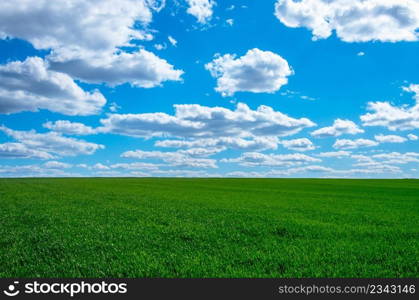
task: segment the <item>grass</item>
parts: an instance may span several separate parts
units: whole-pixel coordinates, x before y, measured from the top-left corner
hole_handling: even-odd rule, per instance
[[[102,178],[70,179],[0,179],[0,277],[419,277],[419,180],[249,179],[212,179]]]

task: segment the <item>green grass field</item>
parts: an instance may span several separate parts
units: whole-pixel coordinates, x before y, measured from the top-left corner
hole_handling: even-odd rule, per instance
[[[91,178],[87,179],[0,179],[0,277],[419,277],[419,180],[241,179],[221,179]]]

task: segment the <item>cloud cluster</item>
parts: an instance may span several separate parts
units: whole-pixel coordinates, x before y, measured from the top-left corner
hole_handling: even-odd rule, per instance
[[[419,163],[419,153],[413,152],[400,153],[398,152],[392,152],[390,153],[385,153],[375,154],[371,156],[361,155],[354,155],[350,156],[358,162],[353,166],[357,167],[361,167],[369,169],[382,170],[382,173],[385,173],[386,171],[401,172],[401,169],[396,165],[400,165],[412,163]]]
[[[344,134],[348,134],[353,135],[364,132],[364,130],[360,129],[355,123],[349,120],[336,119],[333,124],[332,126],[326,127],[321,128],[312,132],[311,134],[312,136],[317,138],[336,137],[340,136]]]
[[[279,167],[283,167],[292,166],[315,162],[320,162],[321,160],[307,155],[298,153],[292,154],[266,154],[255,152],[244,152],[240,157],[236,158],[226,159],[222,159],[221,162],[228,163],[237,163],[243,166],[252,167],[260,166]]]
[[[163,81],[170,80],[179,81],[182,74],[182,70],[177,70],[165,60],[144,49],[140,49],[128,52],[120,49],[123,47],[139,48],[134,42],[140,40],[149,40],[153,37],[147,30],[147,25],[151,22],[153,11],[159,11],[164,5],[164,1],[154,0],[113,0],[91,1],[77,0],[55,1],[41,0],[37,1],[27,0],[17,0],[2,3],[0,13],[0,38],[19,38],[28,41],[37,49],[52,49],[51,54],[47,56],[51,69],[68,74],[74,78],[91,83],[106,83],[113,86],[127,82],[135,86],[148,88],[160,85]]]
[[[410,130],[419,128],[419,85],[413,84],[403,90],[415,93],[414,97],[416,101],[416,105],[409,107],[405,106],[397,107],[388,102],[368,102],[368,110],[373,112],[360,116],[362,123],[363,121],[363,126],[383,126],[393,131],[402,130]]]
[[[75,83],[72,78],[65,74],[48,70],[47,64],[40,57],[31,57],[22,62],[11,62],[5,65],[0,65],[0,113],[10,114],[25,111],[36,111],[42,109],[46,109],[51,111],[68,115],[90,115],[99,113],[106,102],[105,97],[98,91],[86,92]]]
[[[197,18],[198,22],[203,24],[208,22],[212,17],[213,13],[213,8],[216,4],[217,3],[213,0],[186,0],[189,6],[187,10],[187,13],[192,15]]]
[[[305,128],[315,126],[315,123],[306,118],[295,119],[288,116],[267,106],[260,106],[255,110],[250,109],[246,104],[239,103],[236,109],[232,110],[221,107],[209,107],[196,104],[180,105],[175,105],[175,115],[169,115],[165,113],[121,114],[111,114],[105,119],[100,120],[103,125],[102,131],[106,132],[141,137],[172,136],[176,137],[195,138],[203,137],[208,138],[231,137],[276,136],[287,136],[297,133]]]
[[[38,133],[33,130],[29,131],[21,131],[13,130],[3,126],[0,126],[0,130],[20,143],[24,145],[27,149],[44,153],[42,154],[51,158],[56,155],[61,156],[89,155],[95,153],[97,150],[106,148],[103,145],[92,143],[82,140],[65,137],[56,132]]]
[[[0,158],[4,158],[9,159],[7,158],[18,159],[52,159],[54,156],[44,151],[40,151],[35,149],[31,149],[31,148],[22,143],[10,143],[6,143],[0,144]]]
[[[354,149],[366,147],[371,147],[379,145],[379,143],[375,141],[367,139],[358,139],[354,140],[344,139],[339,139],[334,143],[333,148],[338,149]]]
[[[16,166],[4,165],[0,165],[0,176],[5,177],[67,177],[71,176],[74,177],[78,177],[82,174],[74,173],[70,173],[54,164],[40,164],[42,165],[34,164],[30,165],[20,165]]]
[[[417,41],[419,37],[418,31],[419,27],[419,3],[415,0],[301,0],[278,0],[275,6],[275,15],[285,26],[295,28],[300,27],[304,27],[312,31],[313,39],[322,39],[330,37],[335,30],[337,37],[346,42],[356,42],[379,41],[386,42],[409,41]]]
[[[373,159],[377,159],[381,160],[381,163],[390,164],[405,164],[415,162],[413,163],[418,163],[419,161],[419,153],[413,152],[400,153],[398,152],[392,152],[390,153],[376,154],[372,156]]]
[[[312,177],[314,173],[318,173],[320,177],[327,178],[345,178],[352,177],[355,175],[373,175],[380,174],[388,172],[395,173],[400,173],[400,168],[392,166],[385,166],[382,168],[368,168],[370,169],[357,168],[342,170],[344,169],[335,169],[319,165],[307,165],[309,166],[296,167],[288,168],[284,170],[276,170],[276,169],[264,172],[252,172],[236,171],[225,174],[228,177],[266,177],[270,178],[285,177],[300,175],[307,176],[308,173]]]
[[[203,138],[184,140],[162,140],[156,141],[155,146],[159,147],[174,148],[182,148],[205,147],[225,148],[234,149],[248,151],[253,151],[276,150],[278,146],[279,140],[277,137],[267,136],[265,137],[255,137],[248,139],[249,138],[231,137],[207,138]]]
[[[173,152],[147,151],[138,150],[132,151],[128,151],[121,154],[121,157],[127,158],[140,159],[152,159],[161,160],[167,163],[171,166],[180,167],[207,168],[217,168],[216,160],[207,158],[202,158],[204,157],[211,156],[223,150],[221,149],[195,148],[185,150],[181,150]]]
[[[145,39],[144,32],[135,29],[133,24],[137,21],[147,25],[152,19],[152,10],[157,1],[149,0],[106,0],[96,1],[74,0],[59,1],[39,0],[16,0],[14,1],[3,1],[0,12],[0,37],[20,38],[29,41],[38,49],[53,49],[57,52],[72,50],[81,52],[90,51],[112,51],[118,46],[128,45],[132,39]]]
[[[205,65],[205,68],[210,71],[211,75],[217,79],[217,86],[215,90],[219,92],[224,96],[231,96],[240,91],[256,93],[263,93],[261,92],[272,93],[278,91],[282,86],[288,83],[288,77],[294,73],[286,60],[279,55],[269,51],[263,51],[256,48],[248,51],[244,56],[237,58],[236,55],[227,54],[217,58]]]

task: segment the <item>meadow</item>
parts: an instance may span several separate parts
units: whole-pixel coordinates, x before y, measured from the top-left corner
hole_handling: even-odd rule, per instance
[[[28,178],[24,179],[0,179],[0,277],[408,277],[419,277],[419,180],[350,180],[328,179],[222,179],[152,178]]]

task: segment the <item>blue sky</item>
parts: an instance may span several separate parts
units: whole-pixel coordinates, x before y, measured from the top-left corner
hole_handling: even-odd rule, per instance
[[[73,0],[64,2],[17,0],[1,2],[0,11],[0,177],[40,176],[138,176],[329,177],[392,178],[419,177],[419,3],[414,0],[368,0],[358,1],[336,0],[223,1],[195,0],[123,0],[89,1]]]

